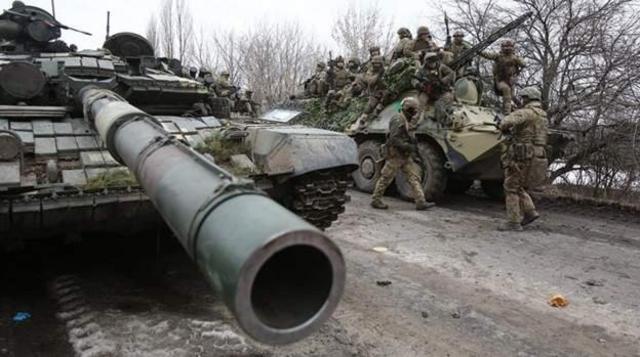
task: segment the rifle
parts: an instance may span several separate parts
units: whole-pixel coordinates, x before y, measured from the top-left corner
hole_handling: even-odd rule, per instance
[[[444,14],[444,18],[446,30],[446,36],[445,49],[450,49],[452,45],[452,38],[450,34],[449,21],[449,19],[446,12]]]
[[[476,45],[465,51],[452,62],[448,65],[452,70],[456,71],[465,66],[465,64],[470,63],[476,55],[477,55],[499,39],[514,29],[522,25],[528,18],[532,16],[533,12],[528,12],[494,32]]]

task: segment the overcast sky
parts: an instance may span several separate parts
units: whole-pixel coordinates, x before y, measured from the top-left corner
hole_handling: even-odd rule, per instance
[[[316,38],[332,46],[330,34],[333,22],[342,9],[350,4],[348,0],[190,0],[188,2],[193,12],[196,23],[210,29],[226,29],[233,28],[239,31],[257,21],[265,19],[276,22],[281,21],[298,21]],[[56,0],[56,17],[63,24],[93,33],[92,38],[69,31],[63,31],[63,39],[69,43],[76,43],[80,49],[99,47],[104,40],[106,29],[106,12],[111,10],[111,33],[126,31],[134,32],[144,35],[146,25],[152,13],[156,13],[163,0]],[[438,12],[439,1],[431,0],[405,0],[399,1],[381,0],[377,2],[385,15],[395,20],[396,24],[401,24],[415,31],[418,25],[429,22]],[[51,0],[22,0],[27,4],[51,10]],[[358,4],[376,3],[376,0],[353,0]],[[5,0],[4,8],[10,8],[11,0]]]

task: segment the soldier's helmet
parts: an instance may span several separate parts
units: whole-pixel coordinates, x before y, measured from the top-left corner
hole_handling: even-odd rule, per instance
[[[397,34],[398,34],[400,38],[404,38],[411,37],[411,33],[409,29],[404,27],[398,29]]]
[[[520,97],[529,99],[531,101],[541,101],[541,93],[539,89],[535,87],[525,87],[519,92]]]
[[[403,111],[407,111],[411,110],[413,111],[417,111],[419,107],[419,103],[417,99],[413,97],[407,97],[402,100],[401,104],[401,108]]]
[[[423,35],[429,35],[430,37],[430,32],[427,26],[419,26],[417,30],[417,36],[419,37]]]
[[[381,51],[380,47],[378,46],[373,46],[369,48],[369,52],[370,54],[377,53],[379,54]]]
[[[464,32],[459,30],[455,32],[453,36],[455,38],[464,38],[465,36]]]

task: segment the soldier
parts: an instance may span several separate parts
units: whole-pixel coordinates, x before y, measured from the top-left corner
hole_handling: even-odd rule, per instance
[[[515,78],[525,66],[524,62],[520,57],[516,55],[514,49],[515,45],[512,40],[504,40],[501,45],[501,53],[486,52],[486,51],[480,53],[480,56],[494,61],[493,71],[494,79],[494,84],[496,92],[502,97],[503,103],[503,111],[506,116],[512,111],[512,95],[514,82]]]
[[[228,71],[222,71],[219,76],[215,83],[215,88],[216,94],[220,97],[230,98],[237,90],[234,86],[231,85],[229,79],[230,79],[230,75]]]
[[[523,108],[515,111],[506,117],[500,125],[501,132],[510,134],[507,148],[502,158],[505,175],[504,187],[506,198],[507,222],[498,228],[502,231],[521,231],[522,227],[531,223],[540,217],[531,198],[526,191],[541,185],[546,179],[547,160],[546,156],[547,132],[547,114],[542,107],[540,91],[532,86],[522,89],[520,96],[522,100]]]
[[[352,77],[352,80],[356,78],[354,77],[358,75],[361,73],[361,64],[360,60],[356,57],[351,57],[348,62],[347,69],[350,73]]]
[[[413,51],[413,46],[414,46],[411,33],[409,29],[403,27],[399,29],[397,33],[399,37],[399,41],[394,48],[391,59],[392,63],[397,60],[403,58],[414,58]]]
[[[315,73],[305,83],[305,93],[307,97],[321,97],[325,95],[328,90],[326,80],[326,63],[322,62],[317,63]]]
[[[432,52],[437,51],[438,47],[433,40],[428,27],[424,26],[420,26],[417,30],[416,36],[416,40],[414,41],[412,50],[416,53],[422,52],[426,53],[427,52]]]
[[[336,67],[332,71],[332,90],[339,91],[351,83],[352,79],[352,75],[345,67],[344,59],[340,55],[334,62]]]
[[[357,121],[355,125],[355,131],[367,125],[369,119],[378,115],[383,108],[384,101],[388,95],[387,87],[383,79],[385,71],[384,66],[384,60],[382,56],[377,56],[372,59],[371,64],[371,68],[363,77],[363,82],[366,87],[369,98],[364,112]]]
[[[446,65],[441,62],[441,55],[438,53],[430,52],[425,55],[423,67],[417,70],[414,78],[414,87],[420,91],[419,100],[422,112],[430,105],[432,105],[438,101],[444,106],[453,100],[452,87],[455,82],[456,76],[455,72]]]
[[[189,76],[190,78],[195,80],[197,77],[197,72],[198,72],[197,68],[193,67],[190,67],[189,70]]]
[[[362,64],[361,72],[363,73],[367,73],[371,68],[371,63],[372,59],[378,56],[381,56],[381,51],[379,46],[373,46],[369,48],[370,57],[366,62]]]
[[[388,207],[382,200],[384,193],[396,176],[398,170],[402,170],[411,187],[417,210],[425,210],[435,205],[425,200],[420,178],[420,167],[415,162],[412,157],[417,151],[417,146],[415,140],[415,133],[410,127],[410,123],[414,120],[418,113],[418,102],[415,98],[407,97],[401,102],[401,111],[392,118],[389,124],[389,130],[385,147],[385,164],[381,172],[381,175],[376,184],[372,199],[371,206],[377,209],[387,209]]]
[[[452,42],[450,46],[445,49],[453,54],[453,59],[457,58],[465,51],[471,48],[471,45],[464,40],[465,34],[459,30],[454,33]]]

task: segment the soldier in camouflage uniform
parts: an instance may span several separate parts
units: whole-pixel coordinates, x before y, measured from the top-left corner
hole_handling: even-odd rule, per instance
[[[377,116],[383,108],[384,103],[389,94],[387,86],[384,81],[385,68],[384,67],[384,59],[380,56],[372,58],[371,65],[371,69],[363,76],[362,81],[366,87],[369,98],[364,112],[357,121],[354,126],[354,130],[358,130],[366,126],[369,120]]]
[[[445,110],[447,105],[453,101],[452,88],[456,79],[456,73],[446,65],[441,62],[441,53],[428,52],[425,56],[423,66],[416,71],[414,78],[414,87],[419,90],[419,100],[421,112],[423,112],[431,105],[436,105],[436,118],[439,118]]]
[[[409,29],[405,28],[400,28],[397,33],[399,37],[399,41],[394,48],[391,59],[392,63],[398,59],[407,58],[414,58],[414,54],[413,49],[414,45],[411,33]]]
[[[342,57],[338,57],[335,61],[335,67],[333,70],[332,76],[333,80],[331,89],[336,91],[340,91],[352,82],[353,78],[352,74],[348,71],[345,67],[344,59]]]
[[[413,43],[413,47],[412,49],[417,59],[422,60],[425,53],[429,52],[433,52],[438,50],[438,46],[433,40],[428,27],[424,26],[420,26],[417,30],[416,35],[416,39]]]
[[[379,46],[373,46],[369,48],[370,58],[366,62],[362,64],[361,68],[361,72],[363,73],[367,73],[371,68],[371,63],[372,59],[378,56],[381,56],[381,51]]]
[[[361,73],[361,64],[360,60],[356,57],[351,57],[348,62],[347,69],[351,75],[353,80],[355,77]]]
[[[508,146],[502,158],[505,175],[504,187],[506,198],[507,222],[498,229],[505,231],[521,231],[523,226],[531,223],[540,217],[527,190],[535,188],[543,184],[546,179],[547,160],[546,155],[546,148],[548,131],[547,126],[547,114],[542,107],[540,91],[536,88],[529,87],[521,90],[523,108],[515,111],[506,117],[500,125],[501,132],[509,134]]]
[[[511,40],[504,40],[501,45],[501,53],[496,53],[484,51],[479,55],[494,62],[493,70],[495,90],[502,97],[503,103],[503,111],[506,116],[512,111],[512,95],[515,78],[525,66],[524,62],[520,57],[515,54],[515,43]]]
[[[222,71],[218,77],[215,82],[215,91],[218,97],[230,98],[237,90],[234,86],[230,84],[230,75],[228,71]]]
[[[315,72],[312,77],[305,81],[305,95],[308,97],[321,97],[326,94],[328,89],[326,81],[326,64],[323,62],[319,62],[316,66]]]
[[[387,135],[387,141],[385,145],[385,164],[381,172],[381,175],[376,184],[372,199],[371,206],[377,209],[387,209],[388,207],[382,200],[385,191],[395,178],[398,170],[402,170],[413,191],[412,194],[416,204],[416,209],[423,210],[433,206],[434,204],[426,201],[422,187],[420,176],[420,168],[413,159],[412,157],[417,151],[417,144],[415,140],[415,132],[411,127],[411,122],[414,121],[418,113],[418,102],[415,98],[408,97],[403,100],[401,106],[401,111],[392,118],[389,125],[389,132]]]

